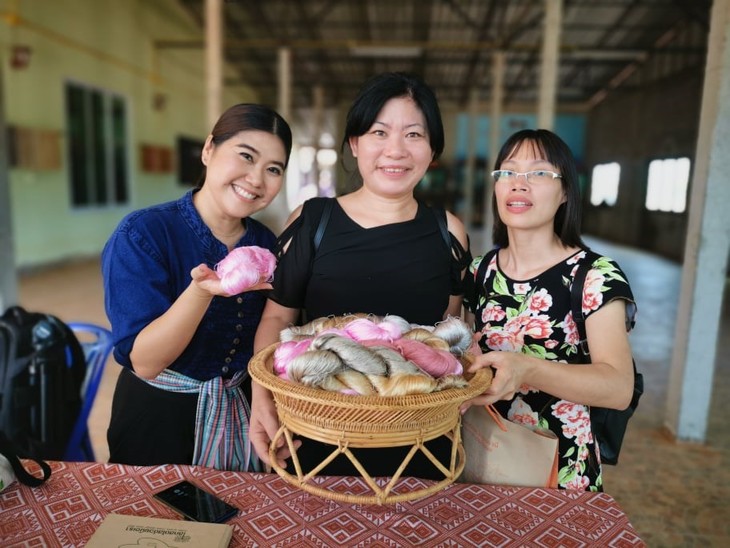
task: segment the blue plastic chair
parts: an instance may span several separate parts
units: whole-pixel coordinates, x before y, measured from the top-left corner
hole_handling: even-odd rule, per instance
[[[88,420],[100,383],[106,363],[113,347],[111,331],[101,326],[93,324],[80,322],[70,322],[68,324],[77,336],[85,354],[87,366],[87,370],[82,389],[82,407],[73,429],[66,448],[64,456],[64,461],[94,461],[95,459],[88,429]]]

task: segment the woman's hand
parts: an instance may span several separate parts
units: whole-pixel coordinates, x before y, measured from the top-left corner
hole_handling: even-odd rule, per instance
[[[252,385],[252,395],[251,414],[249,428],[249,438],[258,456],[266,465],[271,466],[269,451],[271,441],[279,430],[279,420],[271,393],[253,380]],[[292,457],[283,435],[277,442],[276,460],[278,465],[283,468],[286,466],[285,459]],[[297,440],[294,443],[297,448],[301,445],[301,441]]]
[[[191,275],[193,282],[198,289],[211,295],[226,296],[232,296],[223,289],[220,279],[214,270],[203,263],[191,270]],[[265,289],[272,289],[272,285],[267,282],[259,282],[259,283],[246,289],[246,291],[253,291]]]
[[[279,428],[279,421],[272,395],[268,390],[254,381],[252,387],[251,421],[249,431],[250,440],[256,452],[263,462],[270,466],[269,447]],[[299,309],[293,309],[285,307],[269,299],[266,304],[254,340],[254,353],[260,352],[269,346],[279,341],[279,335],[282,329],[289,325],[294,325],[300,313]],[[291,456],[285,438],[281,437],[277,442],[276,460],[280,467],[285,467],[285,460]],[[293,443],[297,449],[301,444],[301,440],[297,440]]]
[[[475,357],[473,364],[469,367],[468,371],[473,372],[486,367],[491,367],[494,374],[489,388],[481,395],[464,403],[460,408],[462,414],[472,405],[489,405],[500,400],[510,400],[522,386],[529,369],[529,358],[520,353],[504,351],[493,351]]]

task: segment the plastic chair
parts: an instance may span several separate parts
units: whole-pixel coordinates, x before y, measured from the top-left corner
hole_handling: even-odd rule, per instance
[[[82,389],[82,407],[75,423],[64,454],[64,461],[91,461],[95,460],[88,429],[88,418],[95,399],[106,363],[113,347],[112,332],[101,326],[93,324],[80,322],[69,322],[68,324],[77,336],[85,354],[87,366],[87,370]]]

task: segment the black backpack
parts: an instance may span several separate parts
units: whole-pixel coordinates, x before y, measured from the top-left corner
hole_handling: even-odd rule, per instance
[[[86,373],[86,362],[83,349],[71,328],[57,317],[48,314],[28,312],[18,305],[7,309],[0,319],[0,429],[16,448],[19,457],[36,459],[63,460],[66,446],[83,403],[82,388]]]

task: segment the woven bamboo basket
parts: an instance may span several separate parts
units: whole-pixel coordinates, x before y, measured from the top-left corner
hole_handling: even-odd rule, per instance
[[[256,354],[249,363],[249,372],[254,380],[272,392],[281,426],[271,443],[269,450],[273,469],[286,481],[311,493],[343,502],[370,504],[394,503],[417,499],[438,491],[455,481],[464,469],[465,456],[460,434],[461,416],[459,409],[460,404],[482,393],[489,387],[492,377],[491,369],[481,369],[470,379],[467,388],[454,388],[432,393],[393,397],[348,395],[305,386],[283,380],[273,373],[273,354],[279,343],[275,343]],[[319,486],[315,480],[316,474],[340,454],[345,454],[360,473],[373,492],[366,494],[351,494],[332,491]],[[350,448],[374,448],[411,445],[410,450],[393,476],[385,480],[376,480],[369,475]],[[421,450],[445,478],[422,489],[398,493],[394,490],[403,471],[415,453]],[[294,445],[294,434],[332,445],[334,450],[315,468],[305,473],[300,465]],[[451,460],[448,469],[430,453],[423,443],[444,435],[452,440]],[[283,436],[291,452],[296,476],[276,464],[275,448]]]

